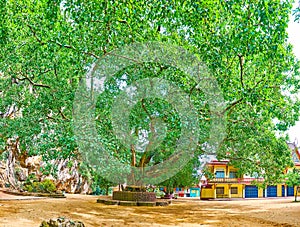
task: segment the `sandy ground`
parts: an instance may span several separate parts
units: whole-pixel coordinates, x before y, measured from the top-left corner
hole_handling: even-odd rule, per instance
[[[182,199],[174,200],[173,204],[167,207],[127,207],[112,205],[111,206],[96,203],[97,196],[73,195],[67,195],[67,198],[61,199],[34,199],[26,200],[22,197],[16,197],[0,192],[0,227],[38,227],[43,220],[47,220],[51,218],[66,217],[84,222],[86,226],[170,226],[265,226],[300,226],[300,203],[294,203],[292,197],[281,199],[274,199],[226,201],[203,201],[192,199]]]

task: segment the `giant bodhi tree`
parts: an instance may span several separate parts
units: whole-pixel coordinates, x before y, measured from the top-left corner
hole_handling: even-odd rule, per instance
[[[275,136],[276,131],[285,131],[298,120],[299,103],[295,95],[299,88],[299,64],[292,52],[292,47],[287,41],[287,26],[291,9],[291,1],[246,1],[95,1],[71,0],[61,1],[1,0],[0,49],[0,114],[0,151],[7,150],[9,139],[17,139],[21,152],[27,155],[42,155],[45,161],[58,158],[80,157],[73,130],[72,110],[75,92],[81,79],[85,77],[94,62],[108,54],[113,50],[128,44],[155,41],[181,46],[199,58],[207,67],[211,75],[215,77],[223,93],[226,106],[222,112],[227,121],[226,136],[216,151],[219,158],[228,158],[236,167],[249,174],[257,173],[271,182],[275,181],[286,166],[291,164],[290,153],[285,142],[286,138]],[[139,128],[151,132],[151,117],[155,113],[159,113],[159,118],[168,125],[170,130],[162,140],[161,145],[143,155],[119,144],[112,132],[111,120],[109,116],[114,96],[121,89],[115,81],[108,81],[107,90],[98,101],[95,120],[104,145],[112,154],[126,164],[137,166],[152,165],[166,160],[173,151],[174,142],[180,133],[180,123],[170,105],[162,101],[148,99],[143,101],[133,109],[132,126],[138,136]],[[201,91],[183,74],[176,69],[164,65],[150,64],[146,63],[125,69],[116,76],[121,80],[124,73],[138,77],[127,77],[129,85],[132,80],[154,76],[165,78],[176,82],[181,89],[189,94],[197,108],[199,119],[199,145],[192,165],[187,165],[190,173],[197,164],[197,155],[203,153],[202,145],[208,138],[211,113]],[[134,118],[134,113],[141,113],[139,118]]]

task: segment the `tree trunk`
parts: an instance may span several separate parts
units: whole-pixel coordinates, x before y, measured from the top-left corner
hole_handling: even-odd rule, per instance
[[[131,144],[131,155],[132,153],[131,162],[131,166],[135,167],[136,165],[136,154],[134,146],[134,144]]]
[[[109,187],[109,185],[106,185],[106,195],[108,195]]]
[[[131,144],[131,148],[130,146],[131,152],[131,165],[132,167],[136,167],[136,154],[134,144]],[[135,175],[133,170],[132,169],[131,175],[131,179],[129,179],[128,183],[131,184],[135,184]]]
[[[8,150],[9,154],[7,159],[6,162],[6,175],[7,181],[12,189],[17,189],[17,183],[15,173],[15,165],[16,159],[19,153],[19,137],[18,137],[14,140],[9,140],[8,143]]]

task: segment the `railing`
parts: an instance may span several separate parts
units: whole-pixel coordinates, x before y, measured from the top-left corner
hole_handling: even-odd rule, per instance
[[[230,178],[226,177],[228,178],[213,178],[208,180],[208,183],[251,183],[253,181],[259,182],[263,182],[265,180],[262,178]]]

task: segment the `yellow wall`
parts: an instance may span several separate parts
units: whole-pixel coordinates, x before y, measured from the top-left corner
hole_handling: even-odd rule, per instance
[[[243,192],[245,185],[243,184],[234,184],[224,183],[214,184],[213,188],[205,189],[207,188],[202,188],[201,194],[201,198],[206,199],[212,198],[216,198],[217,197],[216,192],[216,187],[224,187],[224,195],[230,196],[232,198],[243,198]],[[232,171],[237,171],[237,169],[232,166],[218,165],[212,165],[210,166],[210,170],[213,174],[214,173],[219,170],[223,170],[225,173],[225,178],[229,178],[229,173]],[[284,184],[277,184],[277,197],[282,197],[282,185]],[[264,193],[265,189],[262,188],[258,188],[258,196],[259,198],[263,198]],[[238,194],[232,194],[229,192],[230,188],[231,187],[238,187]],[[300,166],[296,166],[292,168],[288,168],[289,172],[290,171],[294,168],[300,169]],[[294,191],[296,194],[296,188],[295,186]],[[287,188],[284,189],[287,190]],[[299,193],[300,195],[300,190]]]
[[[231,187],[238,187],[238,194],[231,194],[231,198],[242,198],[243,196],[243,185],[239,184],[232,184]]]
[[[244,185],[242,184],[231,184],[231,186],[228,185],[230,184],[216,184],[215,187],[206,189],[207,188],[202,188],[201,191],[201,198],[206,199],[215,198],[215,188],[218,187],[224,187],[224,194],[229,196],[229,193],[230,187],[238,187],[238,194],[231,194],[231,198],[243,198],[243,191]],[[282,195],[282,184],[278,184],[277,187],[277,197],[281,197]],[[258,196],[259,198],[263,198],[264,190],[266,189],[260,188],[258,190]],[[296,192],[296,186],[294,189],[294,192]]]
[[[201,191],[201,199],[207,199],[214,198],[214,188],[202,188]]]
[[[282,195],[282,185],[281,184],[277,184],[277,197],[281,197]]]
[[[237,169],[232,166],[227,166],[227,167],[223,165],[214,165],[213,168],[213,173],[214,173],[218,170],[223,170],[225,173],[225,177],[229,177],[230,170],[231,171],[237,171]]]
[[[263,188],[258,188],[258,197],[261,198],[263,197],[263,194],[265,189]]]
[[[294,186],[294,196],[295,196],[297,188],[297,186]],[[298,191],[298,196],[300,196],[300,188]]]
[[[229,192],[230,188],[229,184],[216,184],[216,186],[212,188],[202,188],[201,191],[201,199],[206,199],[215,198],[215,191],[217,187],[224,187],[224,195],[225,195],[229,196]],[[243,185],[239,184],[232,184],[231,187],[238,187],[238,194],[231,194],[231,198],[242,198],[243,196]]]
[[[228,196],[229,192],[229,185],[227,184],[216,184],[216,188],[219,187],[224,187],[224,194],[227,194]]]

